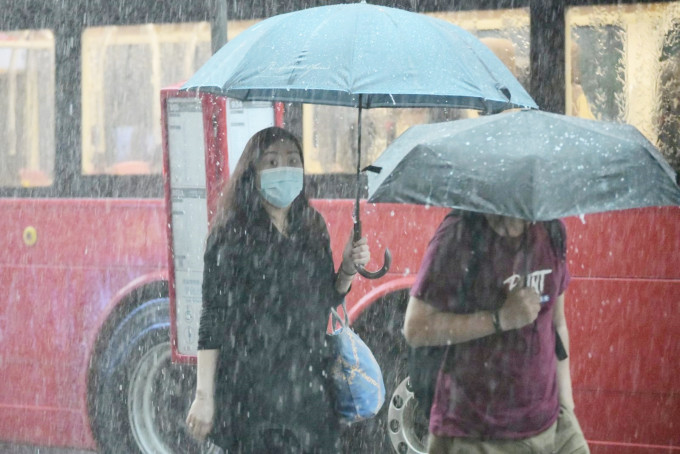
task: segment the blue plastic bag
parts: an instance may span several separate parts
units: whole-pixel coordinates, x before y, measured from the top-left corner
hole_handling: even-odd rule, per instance
[[[344,320],[335,309],[331,309],[333,328],[335,329],[332,334],[327,335],[330,347],[334,349],[336,357],[331,369],[331,374],[336,392],[336,410],[344,423],[351,423],[373,417],[380,411],[385,399],[385,388],[381,370],[371,351],[361,339],[350,327],[346,307],[343,301]],[[335,330],[336,324],[340,323],[340,328]]]

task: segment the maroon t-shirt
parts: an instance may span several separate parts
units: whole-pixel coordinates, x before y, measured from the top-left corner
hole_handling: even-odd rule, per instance
[[[565,290],[570,280],[566,263],[558,258],[551,245],[548,234],[542,224],[532,224],[529,228],[526,244],[521,243],[521,238],[507,238],[497,235],[483,218],[480,229],[482,239],[478,246],[481,253],[480,264],[464,302],[460,302],[459,292],[471,255],[473,239],[461,218],[449,215],[445,218],[429,244],[411,294],[443,311],[461,313],[498,309],[503,304],[510,289],[525,283],[534,287],[540,293],[542,306],[536,322],[517,330],[511,330],[455,345],[446,366],[439,375],[430,420],[430,431],[438,436],[492,439],[514,439],[530,437],[545,430],[556,420],[559,410],[556,370],[555,335],[553,324],[553,309],[556,300]]]

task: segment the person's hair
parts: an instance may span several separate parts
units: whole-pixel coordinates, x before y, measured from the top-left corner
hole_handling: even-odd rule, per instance
[[[539,224],[542,225],[548,234],[553,251],[560,260],[564,261],[566,258],[566,236],[560,220],[550,220],[548,221],[540,221]],[[479,235],[481,231],[481,227],[486,221],[484,214],[470,211],[458,210],[454,210],[451,214],[459,216],[465,221],[467,226],[472,232],[471,236],[474,238]]]
[[[256,185],[257,177],[256,165],[269,146],[278,141],[289,141],[294,144],[299,153],[301,161],[304,165],[302,149],[299,140],[291,133],[279,127],[269,127],[254,134],[247,143],[234,171],[220,196],[216,209],[216,213],[211,228],[211,232],[224,228],[228,223],[233,222],[242,227],[247,227],[257,222],[262,210],[262,197]],[[288,214],[288,219],[302,220],[303,214],[309,207],[303,184],[302,193],[294,200]]]

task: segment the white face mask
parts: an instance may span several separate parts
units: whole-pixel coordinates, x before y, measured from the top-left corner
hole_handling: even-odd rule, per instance
[[[268,169],[260,171],[260,192],[266,201],[279,208],[284,208],[289,206],[301,192],[303,187],[303,169],[298,167],[277,167],[279,168]]]

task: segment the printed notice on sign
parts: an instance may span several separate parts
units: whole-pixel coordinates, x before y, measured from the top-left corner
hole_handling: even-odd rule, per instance
[[[259,101],[251,102],[245,102],[234,99],[228,99],[227,109],[228,133],[227,138],[229,154],[228,163],[231,174],[233,172],[244,150],[245,146],[252,135],[261,130],[274,125],[274,108],[272,103]]]
[[[201,100],[193,98],[172,98],[167,101],[168,142],[171,195],[171,208],[176,320],[177,324],[177,349],[180,354],[195,355],[197,350],[197,335],[202,304],[201,295],[203,267],[203,255],[208,228],[206,189],[205,144]]]

